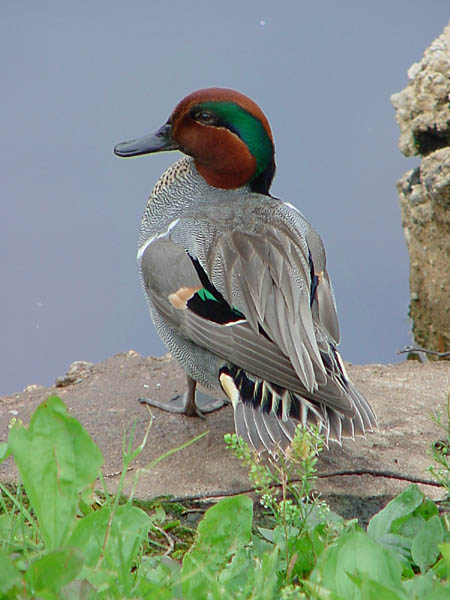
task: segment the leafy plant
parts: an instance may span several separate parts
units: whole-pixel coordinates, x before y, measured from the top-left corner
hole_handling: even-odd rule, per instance
[[[434,464],[429,467],[430,472],[446,491],[447,496],[445,504],[450,508],[450,391],[447,398],[447,424],[442,423],[442,415],[440,414],[435,415],[433,420],[444,433],[444,439],[438,441],[433,444],[429,453],[433,460]]]
[[[104,487],[102,502],[93,490],[103,460],[100,451],[79,423],[68,412],[60,399],[52,396],[36,410],[27,429],[21,423],[12,424],[7,445],[0,448],[1,456],[13,455],[24,483],[15,490],[0,485],[0,599],[134,598],[215,600],[226,598],[253,600],[291,599],[354,600],[438,600],[450,598],[450,537],[448,516],[440,513],[437,505],[425,497],[416,485],[409,486],[372,519],[365,533],[354,519],[347,522],[331,511],[313,490],[316,479],[316,461],[324,443],[317,430],[298,429],[288,456],[261,458],[236,436],[226,436],[227,447],[248,467],[250,481],[258,495],[265,522],[263,527],[253,512],[253,502],[246,495],[224,498],[205,512],[189,549],[185,552],[157,542],[157,535],[170,539],[169,530],[180,522],[170,521],[162,502],[148,513],[120,495],[127,468],[145,445],[147,437],[133,450],[134,429],[124,442],[122,475],[118,495],[110,496]],[[440,481],[448,481],[448,463],[440,461]],[[176,504],[177,515],[184,509]]]
[[[46,402],[40,405],[32,417],[28,429],[21,424],[17,424],[10,429],[7,454],[12,454],[19,470],[29,499],[33,507],[46,550],[51,551],[62,546],[66,542],[75,523],[78,506],[81,496],[93,490],[93,486],[103,459],[101,452],[76,419],[70,416],[61,400],[56,397],[50,397]]]
[[[95,593],[96,598],[133,598],[140,583],[134,572],[137,559],[146,543],[148,532],[153,526],[153,520],[146,512],[132,505],[132,498],[119,506],[120,492],[128,465],[143,449],[146,439],[136,449],[132,449],[133,430],[123,452],[123,468],[118,495],[110,497],[105,487],[105,503],[99,504],[94,495],[94,487],[103,458],[99,449],[78,421],[69,415],[62,400],[55,396],[49,398],[36,409],[27,428],[20,423],[12,423],[3,459],[12,454],[17,465],[31,509],[26,508],[21,487],[14,496],[5,486],[1,486],[0,545],[0,598],[67,598],[82,591],[88,597]],[[149,468],[164,458],[160,456]]]
[[[273,529],[259,527],[258,530],[264,539],[277,546],[281,555],[281,565],[285,573],[285,583],[308,576],[325,546],[331,543],[344,524],[343,519],[331,511],[328,507],[313,490],[317,478],[316,464],[320,453],[323,449],[323,439],[320,435],[318,428],[306,428],[298,427],[291,446],[286,456],[281,452],[276,456],[261,457],[239,438],[235,435],[226,435],[225,440],[228,447],[249,470],[249,477],[251,484],[260,497],[260,503],[271,518],[274,525]]]

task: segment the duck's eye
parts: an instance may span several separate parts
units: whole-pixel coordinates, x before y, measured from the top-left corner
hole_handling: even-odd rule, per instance
[[[209,125],[215,124],[216,122],[216,118],[214,114],[209,111],[205,110],[198,110],[194,112],[193,111],[192,117],[194,120],[202,124]]]

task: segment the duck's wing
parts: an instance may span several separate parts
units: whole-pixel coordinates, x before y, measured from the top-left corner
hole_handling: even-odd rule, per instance
[[[307,252],[306,243],[303,248],[286,227],[271,225],[257,235],[238,230],[218,237],[206,256],[205,270],[215,287],[223,292],[224,298],[243,313],[257,340],[265,336],[277,347],[279,353],[288,357],[298,378],[306,390],[312,394],[326,379],[326,371],[318,345],[311,307],[311,293],[315,294]]]
[[[355,417],[355,395],[349,387],[334,344],[339,335],[331,286],[325,270],[325,256],[293,228],[279,220],[268,225],[262,220],[255,225],[255,219],[246,226],[219,226],[227,220],[202,219],[198,214],[195,220],[182,219],[163,235],[157,236],[140,251],[141,273],[149,298],[168,325],[183,336],[252,376],[250,383],[262,398],[253,397],[254,404],[269,402],[271,411],[283,420],[292,417],[299,421],[308,421],[304,408],[327,421],[330,435],[334,419],[326,414],[327,408],[351,423]],[[372,416],[363,411],[354,427],[344,423],[335,427],[337,439],[342,434],[363,433],[372,423]],[[269,381],[270,387],[261,388],[259,381]],[[291,394],[283,394],[278,390],[289,390]],[[238,372],[227,375],[238,377]]]
[[[226,300],[196,256],[173,238],[176,232],[171,232],[167,235],[155,238],[143,248],[140,258],[141,276],[148,298],[169,327],[185,338],[206,349],[212,353],[261,377],[265,377],[278,386],[300,391],[304,391],[304,386],[298,377],[290,359],[262,329],[255,331],[240,308]]]
[[[279,395],[281,405],[288,405],[281,412],[304,422],[306,417],[301,414],[301,408],[307,408],[312,419],[315,406],[320,405],[319,417],[326,421],[330,437],[340,440],[341,435],[350,436],[363,433],[375,425],[375,417],[371,408],[349,379],[342,360],[336,348],[339,338],[339,331],[334,296],[325,263],[325,255],[320,238],[308,225],[304,236],[282,223],[277,225],[271,222],[262,236],[242,231],[234,231],[218,237],[205,260],[205,268],[214,286],[223,291],[224,297],[234,303],[245,316],[247,322],[232,328],[234,343],[233,353],[228,359],[239,356],[238,366],[281,387],[299,394],[292,402],[283,394]],[[338,413],[324,413],[328,408]]]

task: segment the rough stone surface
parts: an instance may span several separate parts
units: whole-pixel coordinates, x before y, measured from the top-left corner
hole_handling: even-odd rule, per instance
[[[410,81],[405,89],[391,96],[391,101],[396,111],[396,118],[401,133],[399,143],[399,148],[405,156],[420,154],[425,155],[439,148],[450,145],[449,95],[450,91],[450,24],[443,32],[425,51],[422,59],[410,67],[408,74]]]
[[[423,157],[420,167],[405,174],[397,185],[401,205],[402,221],[410,258],[410,290],[411,294],[410,315],[413,321],[413,333],[415,340],[420,346],[441,352],[450,351],[450,24],[430,46],[421,61],[409,69],[410,82],[405,89],[391,97],[401,133],[399,144],[400,150],[407,156],[420,153]]]
[[[55,384],[56,387],[64,387],[75,383],[79,383],[82,379],[88,375],[93,364],[92,362],[82,361],[74,361],[69,367],[65,375],[56,379]]]
[[[358,516],[364,519],[416,478],[431,480],[427,468],[431,461],[427,453],[431,443],[442,438],[443,433],[432,420],[432,414],[437,410],[445,411],[449,387],[450,366],[445,362],[420,364],[412,361],[394,365],[348,366],[351,377],[370,402],[378,416],[379,428],[364,439],[346,440],[342,447],[332,443],[320,458],[319,470],[324,476],[320,478],[318,487],[337,510],[346,516]],[[150,413],[146,406],[137,402],[138,397],[149,396],[163,401],[184,390],[185,378],[181,369],[169,355],[159,358],[145,358],[131,351],[110,358],[85,370],[83,376],[63,387],[35,388],[7,397],[0,397],[0,441],[6,441],[9,421],[13,417],[27,423],[36,407],[51,394],[58,394],[66,404],[70,413],[81,422],[102,450],[105,460],[103,470],[109,488],[114,491],[118,483],[121,465],[123,435],[136,420],[135,444],[141,443],[150,422]],[[162,495],[201,498],[248,490],[247,473],[225,449],[223,435],[234,430],[231,406],[227,407],[203,419],[191,418],[152,409],[153,419],[146,446],[127,475],[126,492],[130,492],[136,475],[140,473],[135,490],[137,496],[145,500]],[[201,440],[164,460],[152,468],[145,469],[155,458],[204,432],[208,433]],[[16,481],[17,474],[12,459],[7,459],[0,467],[0,482]],[[425,492],[435,499],[442,497],[442,489],[431,485],[421,485]]]

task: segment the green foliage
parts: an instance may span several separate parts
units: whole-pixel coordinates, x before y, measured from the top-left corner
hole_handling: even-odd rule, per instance
[[[260,497],[260,502],[274,525],[273,529],[258,528],[260,535],[277,548],[280,554],[280,564],[285,573],[285,584],[293,580],[297,581],[308,576],[325,547],[331,543],[344,525],[343,519],[331,511],[325,503],[321,502],[319,497],[312,494],[316,478],[316,465],[319,453],[323,450],[323,440],[315,428],[307,429],[299,427],[286,457],[281,452],[277,458],[259,456],[234,434],[225,436],[226,445],[249,470],[249,480]]]
[[[0,485],[0,599],[116,599],[129,598],[217,600],[228,598],[239,600],[305,599],[342,600],[438,600],[450,598],[450,538],[448,517],[414,485],[408,487],[372,518],[365,533],[354,520],[347,522],[331,511],[313,490],[316,477],[316,461],[324,443],[316,430],[298,429],[288,456],[260,458],[236,435],[226,436],[227,446],[247,468],[264,516],[264,528],[253,513],[253,502],[245,495],[225,498],[207,510],[195,533],[180,524],[184,507],[161,500],[139,507],[119,494],[129,463],[142,451],[148,435],[138,447],[133,449],[133,431],[123,447],[123,471],[118,495],[110,497],[105,489],[103,502],[92,492],[103,460],[100,451],[79,423],[68,414],[60,398],[50,398],[37,409],[27,429],[20,423],[13,424],[2,456],[13,455],[24,483],[15,490]],[[173,531],[187,533],[187,542],[174,541]],[[448,481],[444,463],[440,462],[440,481]],[[146,470],[164,458],[167,454],[150,464]]]
[[[14,566],[13,561],[9,558],[8,554],[1,550],[0,555],[0,593],[4,594],[13,587],[19,584],[21,577],[19,570]]]
[[[234,560],[231,562],[226,579],[230,584],[234,578],[242,576],[241,564],[245,558],[239,560],[237,553],[250,543],[253,511],[252,502],[246,495],[232,498],[226,498],[219,504],[209,509],[204,518],[198,527],[197,539],[190,552],[185,555],[181,571],[182,581],[182,590],[185,597],[190,598],[206,599],[209,595],[215,599],[223,598],[227,590],[220,580],[228,561],[234,556]]]
[[[15,495],[5,486],[0,487],[0,598],[129,598],[134,598],[138,589],[144,589],[147,583],[141,570],[137,569],[137,562],[146,546],[148,531],[154,527],[153,520],[146,512],[132,505],[131,497],[125,504],[119,504],[121,486],[118,495],[110,498],[105,489],[106,501],[101,505],[92,493],[103,459],[99,449],[78,421],[69,415],[63,402],[57,397],[50,397],[36,409],[27,428],[16,422],[11,425],[7,445],[1,459],[12,454],[17,465],[26,495],[26,500],[19,485]],[[132,448],[133,430],[128,442],[124,443],[121,485],[129,464],[143,449],[145,441],[135,449]]]
[[[433,419],[438,426],[444,433],[444,438],[433,444],[429,452],[434,464],[429,467],[429,470],[433,476],[443,487],[446,491],[447,496],[445,504],[450,508],[450,391],[447,398],[447,424],[442,423],[442,415],[439,413],[435,415]]]
[[[100,450],[75,418],[69,416],[63,403],[58,397],[50,397],[39,406],[32,417],[28,429],[18,423],[11,428],[8,439],[8,453],[13,455],[29,498],[37,518],[45,547],[49,551],[59,547],[65,543],[75,522],[78,503],[81,494],[90,486],[92,487],[103,460]]]
[[[320,558],[310,578],[310,584],[317,584],[343,598],[350,598],[357,597],[358,589],[362,591],[368,582],[377,589],[381,586],[385,591],[389,590],[393,592],[400,587],[402,567],[390,551],[382,547],[361,531],[356,530],[343,533],[338,539]]]
[[[27,588],[32,591],[37,595],[50,591],[56,593],[77,576],[83,565],[83,554],[81,549],[70,547],[50,551],[33,560],[26,571],[24,579]]]

